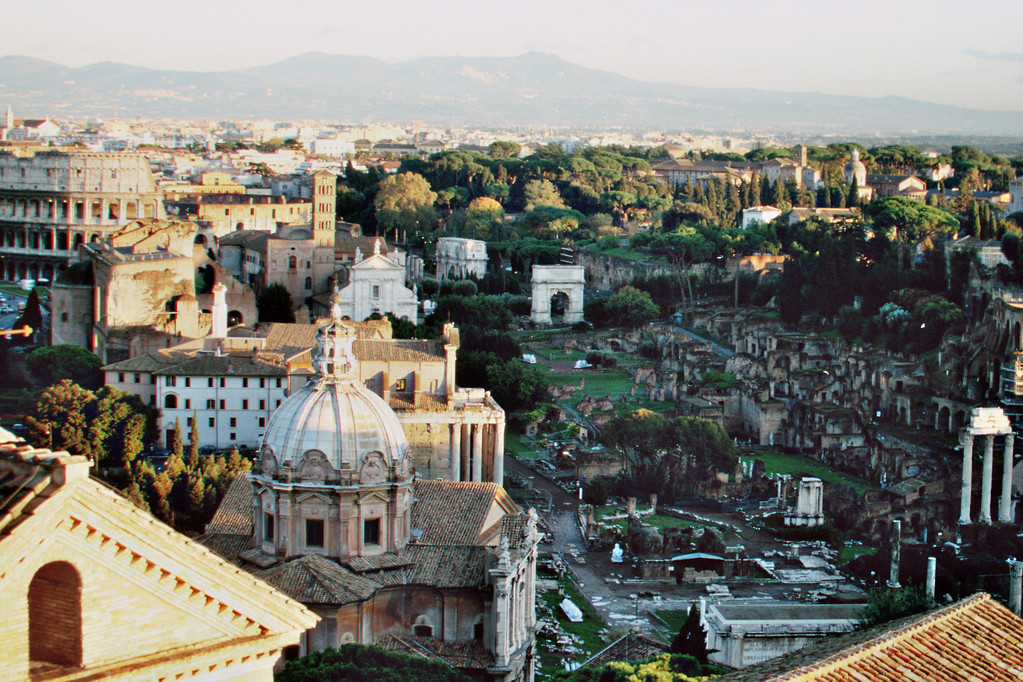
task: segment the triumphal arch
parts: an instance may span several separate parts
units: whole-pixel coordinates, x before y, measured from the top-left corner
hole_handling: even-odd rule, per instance
[[[551,310],[551,298],[562,294],[566,298],[564,308],[564,323],[573,324],[583,320],[583,293],[585,270],[583,266],[567,265],[534,265],[532,269],[532,306],[531,319],[535,324],[548,325],[552,323]]]

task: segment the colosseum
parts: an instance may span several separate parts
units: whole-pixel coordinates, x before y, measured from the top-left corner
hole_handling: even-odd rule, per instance
[[[163,203],[146,158],[139,154],[126,153],[114,154],[64,150],[33,153],[0,152],[0,278],[11,281],[45,278],[52,280],[77,258],[76,249],[82,242],[101,242],[129,221],[139,218],[165,218]]]

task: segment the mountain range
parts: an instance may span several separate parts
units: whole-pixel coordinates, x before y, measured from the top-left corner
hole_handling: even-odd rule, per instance
[[[968,109],[893,96],[880,98],[729,88],[711,88],[645,82],[605,71],[586,68],[546,53],[534,52],[507,58],[432,57],[392,63],[373,58],[312,52],[260,67],[211,72],[160,70],[107,61],[76,68],[25,56],[0,56],[0,106],[10,102],[18,116],[75,119],[91,117],[210,119],[316,119],[340,122],[380,121],[415,122],[439,126],[612,128],[736,132],[766,131],[824,134],[922,134],[1023,135],[1023,112]]]

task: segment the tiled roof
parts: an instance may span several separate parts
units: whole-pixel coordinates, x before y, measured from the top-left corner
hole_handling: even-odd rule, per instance
[[[250,549],[252,544],[252,537],[234,534],[214,533],[207,533],[195,539],[198,542],[225,560],[233,564],[238,564],[238,558],[241,553]]]
[[[581,667],[596,668],[614,661],[639,661],[666,652],[670,646],[635,632],[629,632],[583,663]]]
[[[493,656],[485,648],[482,642],[474,641],[456,641],[452,642],[431,638],[402,636],[388,633],[378,636],[374,641],[375,645],[392,652],[407,654],[445,663],[458,668],[484,669],[493,664]]]
[[[363,600],[373,595],[380,587],[379,583],[351,572],[334,562],[316,555],[308,555],[262,571],[253,571],[256,575],[294,599],[305,604],[323,604],[340,605]]]
[[[823,682],[913,680],[981,680],[985,682],[1017,681],[1023,678],[1023,620],[986,594],[981,593],[936,611],[912,616],[845,635],[830,637],[791,654],[724,676],[721,680],[754,682],[777,681]]]
[[[162,353],[148,353],[102,367],[105,371],[138,372],[159,372],[174,364],[177,360],[173,357]]]
[[[410,545],[407,549],[407,556],[413,562],[407,573],[407,583],[443,588],[470,587],[483,587],[486,583],[486,548],[479,546],[428,546]]]
[[[414,409],[417,411],[446,411],[448,408],[447,402],[431,394],[421,393],[416,393],[414,397],[414,403],[409,394],[405,393],[390,392],[390,407],[394,410],[410,410]]]
[[[415,502],[412,508],[411,526],[414,531],[423,531],[418,540],[421,545],[464,545],[469,546],[478,544],[488,512],[494,503],[498,488],[496,483],[470,482],[416,481],[414,485]]]
[[[397,568],[407,567],[410,563],[409,559],[393,553],[386,553],[378,556],[362,557],[355,557],[345,561],[346,566],[355,572],[362,573]]]
[[[382,361],[433,362],[444,361],[446,357],[442,340],[375,340],[357,339],[352,346],[358,360],[363,362]]]
[[[191,358],[185,359],[174,365],[167,366],[160,372],[169,375],[202,376],[257,376],[261,377],[274,376],[286,376],[287,372],[286,368],[267,357],[229,354],[219,355],[200,353]]]
[[[209,534],[230,534],[251,537],[253,533],[252,518],[252,486],[249,477],[243,473],[233,479],[225,495],[213,517],[206,527],[205,532]]]

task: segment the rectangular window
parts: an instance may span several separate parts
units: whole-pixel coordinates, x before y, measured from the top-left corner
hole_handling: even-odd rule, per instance
[[[157,379],[156,375],[151,375],[151,384],[155,384],[154,385],[157,383]]]
[[[185,377],[184,380],[184,386],[186,387],[190,387],[190,379],[189,377]]]
[[[190,417],[186,419],[186,425],[187,427],[191,427],[193,422],[193,419]]]
[[[208,420],[208,424],[210,428],[215,428],[215,418],[211,416]]]
[[[208,381],[208,387],[210,388],[214,387],[214,380],[213,378],[209,378]]]
[[[268,541],[274,541],[274,515],[268,512],[264,512],[264,539]]]
[[[184,406],[185,409],[191,409],[190,401],[191,400],[186,398],[184,402],[185,403]]]
[[[373,285],[372,288],[372,297],[375,298],[379,298],[379,286],[377,285]]]
[[[124,373],[119,373],[118,376],[118,381],[119,383],[123,383],[125,381],[125,377]]]
[[[275,408],[280,407],[281,403],[281,400],[276,400],[275,403]]]
[[[263,427],[265,427],[265,417],[259,417],[258,420],[258,426],[262,428]]]
[[[266,409],[265,404],[265,400],[259,400],[259,408],[260,410],[264,410]]]
[[[312,547],[324,547],[324,521],[321,519],[306,519],[306,545]]]
[[[248,400],[243,398],[242,403],[242,408],[243,410],[247,410],[249,409]]]
[[[226,400],[222,399],[220,401],[220,408],[221,410],[225,410],[226,408]]]
[[[234,417],[230,417],[229,424],[230,427],[236,427],[237,425],[237,419]]]
[[[265,378],[260,378],[259,381],[259,387],[261,388],[265,388]]]
[[[276,381],[276,386],[277,388],[281,388],[282,384],[282,380],[279,378],[277,378]]]
[[[236,439],[236,434],[235,432],[231,432],[229,435],[229,440],[231,441],[235,441]]]
[[[244,388],[248,388],[248,379],[244,377],[242,379],[242,387]]]
[[[220,387],[224,387],[226,386],[226,382],[225,378],[221,377],[219,380],[219,385]]]
[[[141,382],[141,377],[140,373],[135,373],[134,376],[134,383],[138,384],[139,383]]]
[[[380,545],[380,518],[368,519],[364,521],[364,529],[363,542],[364,546],[369,545]]]
[[[176,378],[173,376],[169,376],[167,377],[166,378],[166,386],[175,386],[176,384]]]
[[[206,402],[206,408],[211,410],[216,409],[216,401],[213,399],[208,399]]]

